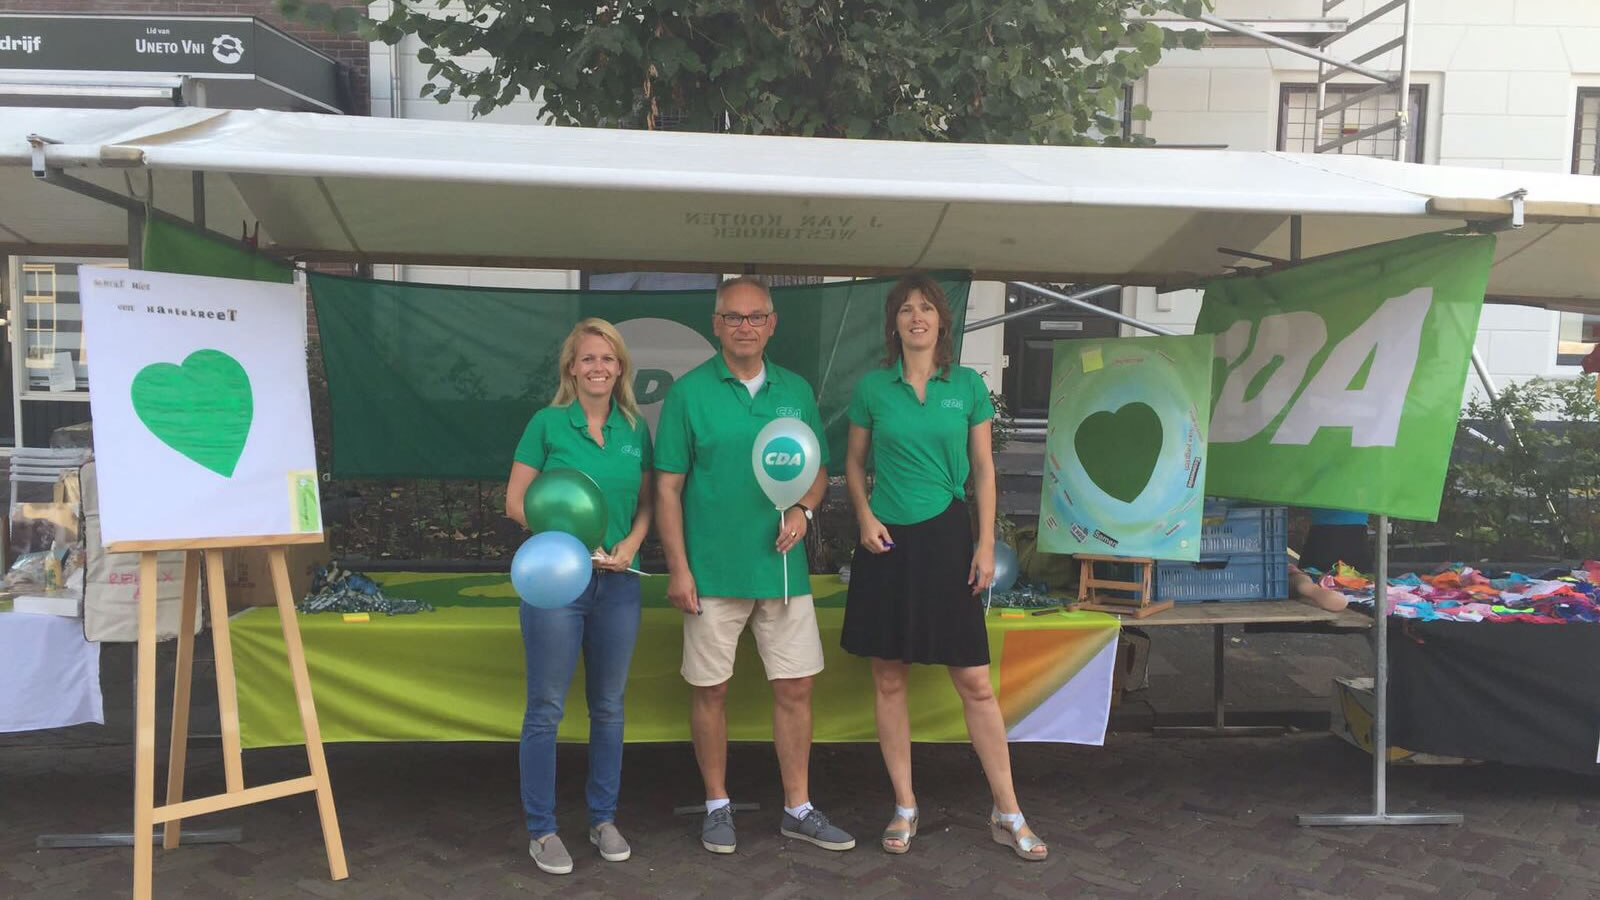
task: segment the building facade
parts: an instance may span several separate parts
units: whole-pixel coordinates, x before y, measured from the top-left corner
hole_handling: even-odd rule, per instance
[[[1412,30],[1411,162],[1600,175],[1595,131],[1600,123],[1600,4],[1590,0],[1416,0]],[[1316,142],[1365,126],[1394,111],[1374,98],[1318,125],[1314,113],[1318,63],[1294,52],[1263,47],[1214,47],[1196,51],[1170,50],[1136,90],[1136,100],[1153,110],[1143,132],[1160,143],[1223,146],[1230,149],[1311,152]],[[1600,317],[1489,303],[1484,309],[1476,346],[1496,382],[1578,375],[1577,362],[1600,340]],[[1215,0],[1216,15],[1235,20],[1250,20],[1267,30],[1296,28],[1323,17],[1323,0]],[[1129,314],[1179,330],[1191,329],[1200,304],[1197,292],[1126,291],[1124,308]],[[1398,10],[1333,45],[1339,57],[1350,58],[1401,34]],[[1346,147],[1346,152],[1393,158],[1393,138],[1381,135]],[[1353,21],[1382,5],[1380,0],[1347,0],[1327,14]],[[1366,64],[1380,70],[1399,68],[1398,50],[1380,55]],[[1350,91],[1373,82],[1341,76],[1329,89]]]

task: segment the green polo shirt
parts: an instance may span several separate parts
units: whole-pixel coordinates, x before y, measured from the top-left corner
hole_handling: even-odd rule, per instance
[[[686,551],[700,596],[769,599],[784,596],[784,576],[775,547],[780,515],[758,485],[751,461],[756,434],[772,419],[787,416],[799,418],[822,440],[823,430],[812,388],[800,375],[765,361],[767,379],[755,396],[731,373],[720,353],[676,380],[665,397],[656,431],[655,466],[659,471],[686,475],[682,498]],[[787,554],[789,593],[796,596],[811,591],[804,547],[798,545]],[[826,466],[827,445],[822,444],[822,466]]]
[[[852,423],[872,432],[871,454],[876,477],[869,504],[874,516],[887,525],[920,523],[941,514],[954,499],[963,498],[969,473],[968,440],[970,428],[995,416],[987,388],[979,374],[969,367],[953,366],[943,375],[937,373],[927,382],[924,401],[919,401],[914,388],[903,380],[903,364],[897,361],[894,367],[874,369],[859,378],[847,414]]]
[[[604,447],[597,443],[587,427],[585,415],[580,405],[575,402],[563,407],[548,406],[533,415],[516,449],[514,459],[535,469],[574,468],[592,477],[605,496],[608,515],[604,543],[608,550],[630,532],[637,507],[643,472],[653,468],[652,442],[647,423],[640,415],[632,425],[614,403],[602,430],[605,440]],[[638,567],[638,555],[630,565]]]

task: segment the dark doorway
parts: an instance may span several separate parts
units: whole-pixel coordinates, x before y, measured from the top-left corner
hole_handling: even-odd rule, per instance
[[[1087,338],[1104,339],[1118,336],[1118,323],[1108,318],[1067,306],[1056,306],[1049,310],[1004,323],[1004,346],[1007,362],[1002,378],[1002,392],[1014,417],[1018,419],[1044,419],[1048,412],[1053,347],[1056,341]],[[1047,299],[1009,287],[1005,311],[1011,312],[1032,306],[1048,303]],[[1120,312],[1121,292],[1112,292],[1094,298],[1089,302],[1111,311]],[[1073,286],[1048,286],[1064,292],[1074,290]]]

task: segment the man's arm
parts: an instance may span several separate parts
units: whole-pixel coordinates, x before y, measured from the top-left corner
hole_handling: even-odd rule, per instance
[[[655,474],[655,513],[657,534],[663,548],[670,575],[667,595],[670,602],[684,613],[699,614],[697,591],[687,558],[683,524],[682,491],[686,478],[685,474],[657,470]]]

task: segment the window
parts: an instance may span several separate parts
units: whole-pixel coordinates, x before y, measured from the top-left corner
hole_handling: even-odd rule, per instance
[[[1395,116],[1395,98],[1392,92],[1370,97],[1321,120],[1319,129],[1317,115],[1317,89],[1315,85],[1283,85],[1280,95],[1278,150],[1291,152],[1314,153],[1317,145],[1363,130]],[[1423,163],[1424,129],[1427,87],[1418,85],[1410,89],[1409,119],[1411,126],[1407,157],[1410,162]],[[1396,135],[1392,128],[1355,141],[1330,152],[1390,159],[1394,158]],[[1328,107],[1354,97],[1372,88],[1369,84],[1330,84],[1326,86]]]
[[[1600,87],[1578,90],[1574,127],[1572,173],[1577,174],[1600,175],[1600,154],[1597,150],[1597,135],[1600,131]],[[1557,354],[1557,365],[1576,365],[1600,343],[1600,316],[1574,313],[1562,313],[1559,324]]]
[[[81,310],[78,289],[78,266],[80,262],[113,266],[126,265],[121,261],[72,261],[23,258],[17,261],[17,302],[12,311],[14,351],[21,362],[18,387],[22,393],[86,393],[88,357],[83,342]]]
[[[1600,155],[1597,151],[1597,133],[1600,129],[1600,88],[1579,89],[1575,119],[1572,172],[1576,174],[1600,175]]]

